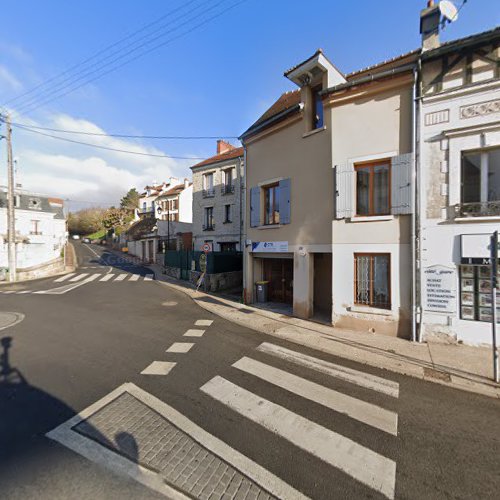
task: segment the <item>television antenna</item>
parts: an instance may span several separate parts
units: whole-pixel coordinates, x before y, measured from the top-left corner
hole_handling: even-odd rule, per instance
[[[454,5],[454,3],[449,0],[441,0],[438,6],[443,19],[442,21],[443,25],[447,22],[449,23],[453,22],[457,20],[458,16],[459,9]]]

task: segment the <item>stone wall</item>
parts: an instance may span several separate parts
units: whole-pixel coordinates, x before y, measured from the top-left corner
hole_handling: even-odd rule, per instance
[[[58,258],[45,264],[17,270],[17,281],[21,281],[34,279],[52,276],[52,275],[64,272],[65,268],[64,259],[62,258]],[[7,277],[8,280],[8,274]]]
[[[233,290],[242,287],[243,271],[234,271],[225,273],[209,274],[205,275],[205,282],[201,289],[207,292],[217,292],[227,290]],[[191,271],[190,276],[190,281],[196,286],[202,273],[195,271]]]

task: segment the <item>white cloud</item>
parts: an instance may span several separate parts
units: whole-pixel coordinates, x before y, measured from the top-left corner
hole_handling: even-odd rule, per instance
[[[8,86],[12,90],[16,92],[22,89],[24,87],[19,80],[4,66],[0,64],[0,82]]]
[[[135,187],[139,190],[154,180],[161,181],[173,176],[182,178],[191,174],[188,167],[196,161],[149,157],[95,149],[81,145],[69,143],[29,132],[13,127],[14,156],[18,159],[18,172],[16,182],[22,183],[23,188],[71,200],[89,201],[104,205],[116,204],[129,188]],[[91,136],[46,132],[76,140],[91,143],[102,146],[148,154],[164,155],[168,153],[152,146],[141,144],[136,141],[103,136]],[[77,119],[65,114],[58,114],[49,117],[43,126],[59,129],[98,133],[105,133],[96,123],[85,120]],[[24,124],[39,125],[32,120],[23,120]],[[186,156],[194,156],[186,152]]]

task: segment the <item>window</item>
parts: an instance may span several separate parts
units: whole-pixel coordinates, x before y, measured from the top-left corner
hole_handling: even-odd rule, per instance
[[[390,254],[354,254],[355,283],[355,303],[378,308],[391,309],[390,290]]]
[[[144,200],[143,205],[143,211],[146,211],[147,207],[147,204]]]
[[[33,235],[40,235],[42,234],[40,230],[40,221],[38,220],[31,220],[31,225],[30,234]]]
[[[465,212],[471,212],[462,215],[497,215],[500,211],[500,148],[490,150],[462,153],[462,192],[461,201]],[[494,213],[487,213],[492,210]]]
[[[229,194],[234,193],[234,181],[235,173],[234,168],[231,168],[223,171],[224,178],[223,193],[224,194]]]
[[[203,196],[207,197],[211,197],[215,195],[214,188],[214,176],[213,172],[211,173],[204,174],[203,179]]]
[[[236,244],[235,242],[226,242],[224,243],[219,243],[221,252],[235,252],[237,251]]]
[[[359,165],[355,165],[356,177],[356,214],[359,216],[368,216],[385,215],[390,214],[390,164],[389,160],[384,160],[379,162]]]
[[[264,188],[265,214],[265,225],[279,224],[280,222],[279,202],[280,194],[280,189],[279,184],[275,184]]]
[[[318,129],[324,127],[324,114],[323,105],[320,93],[321,89],[322,91],[321,86],[313,89],[312,90],[313,105],[312,109],[313,113],[312,120],[312,129]]]
[[[203,229],[206,230],[213,230],[214,228],[213,207],[207,207],[205,208],[204,221],[204,225]]]
[[[224,219],[224,223],[228,223],[232,222],[231,215],[231,206],[230,204],[226,204],[224,208],[224,215],[225,213]]]
[[[491,284],[491,266],[459,265],[460,279],[460,319],[469,320],[488,322],[492,322],[492,307]],[[497,304],[497,318],[500,318],[500,304]]]

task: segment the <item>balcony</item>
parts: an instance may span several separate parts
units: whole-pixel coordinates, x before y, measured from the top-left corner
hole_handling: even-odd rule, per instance
[[[208,189],[204,189],[202,192],[203,199],[204,198],[210,198],[215,196],[215,188],[210,188]]]
[[[215,229],[215,224],[211,223],[212,224],[203,224],[203,231],[214,231]]]
[[[453,211],[453,216],[455,219],[460,218],[490,217],[496,217],[500,216],[500,201],[491,201],[489,202],[485,202],[467,203],[457,204],[452,207]]]
[[[222,195],[225,195],[234,194],[235,190],[235,188],[234,184],[229,184],[225,185],[222,185],[221,187],[221,191]]]

